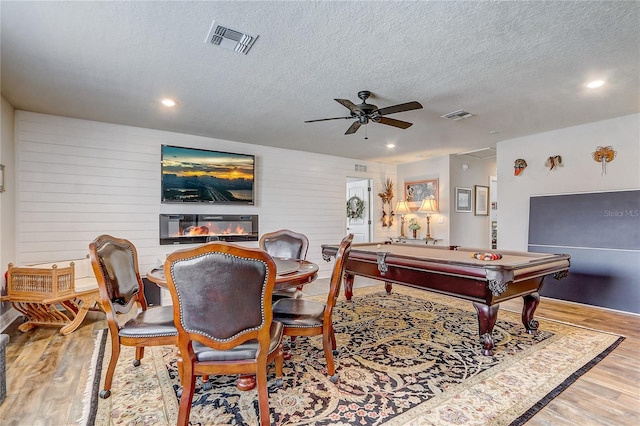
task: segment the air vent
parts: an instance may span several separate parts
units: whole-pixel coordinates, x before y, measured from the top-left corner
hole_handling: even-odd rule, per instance
[[[246,54],[248,53],[258,36],[245,33],[245,32],[229,28],[229,27],[219,24],[214,21],[209,31],[207,38],[205,42],[222,47],[226,49]]]
[[[464,155],[482,159],[491,158],[497,157],[496,156],[496,149],[492,147],[486,147],[488,148],[483,148],[475,150],[459,153],[456,155]]]
[[[451,120],[456,121],[464,119],[469,118],[476,115],[463,110],[457,110],[441,116],[443,118]]]
[[[355,171],[362,172],[366,172],[367,170],[367,166],[365,165],[355,164]]]

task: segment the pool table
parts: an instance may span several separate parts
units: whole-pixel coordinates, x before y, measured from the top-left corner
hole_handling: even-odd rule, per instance
[[[392,243],[388,242],[353,244],[346,265],[344,283],[344,289],[347,300],[351,300],[353,293],[353,282],[356,275],[384,281],[386,292],[391,292],[393,283],[436,292],[473,302],[478,316],[479,332],[483,355],[492,356],[494,345],[492,334],[497,317],[500,302],[521,296],[525,299],[521,319],[528,333],[536,334],[539,323],[532,318],[540,300],[539,294],[545,277],[550,275],[559,280],[568,274],[570,263],[570,255],[465,248],[457,246],[423,246]],[[323,260],[330,261],[337,251],[338,245],[322,245]],[[474,257],[476,253],[499,253],[502,257],[496,260],[481,260]]]

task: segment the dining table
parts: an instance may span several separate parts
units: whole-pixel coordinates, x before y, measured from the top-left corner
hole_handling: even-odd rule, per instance
[[[295,288],[300,288],[304,285],[312,282],[317,278],[319,266],[315,263],[305,260],[286,258],[273,257],[276,267],[276,278],[274,287],[274,291]],[[155,267],[146,273],[146,278],[160,287],[167,289],[167,282],[164,271],[164,265]],[[255,388],[256,384],[254,374],[243,374],[238,377],[236,386],[240,390],[246,391]]]
[[[299,287],[316,280],[319,267],[315,263],[305,260],[285,258],[280,258],[274,257],[273,259],[276,265],[276,278],[274,287],[274,291]],[[164,266],[163,265],[152,268],[147,274],[146,278],[160,287],[167,289],[167,283],[164,271]]]

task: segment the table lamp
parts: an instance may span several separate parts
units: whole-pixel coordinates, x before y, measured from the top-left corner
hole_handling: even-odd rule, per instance
[[[405,223],[404,214],[411,213],[411,211],[406,201],[399,201],[396,205],[395,212],[396,214],[400,214],[401,216],[401,237],[405,237],[405,233],[404,228]]]
[[[427,227],[427,232],[426,237],[427,239],[431,238],[430,231],[430,213],[437,212],[437,208],[434,196],[430,196],[430,197],[423,199],[422,203],[417,212],[426,213]]]

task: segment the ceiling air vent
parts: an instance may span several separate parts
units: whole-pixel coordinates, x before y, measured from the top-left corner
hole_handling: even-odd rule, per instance
[[[488,148],[483,148],[464,152],[456,154],[459,155],[465,155],[481,159],[492,158],[496,157],[496,148],[492,147],[486,147]]]
[[[475,115],[475,114],[470,113],[463,110],[457,110],[441,116],[443,118],[455,121],[464,119],[469,118]]]
[[[242,53],[247,54],[258,36],[230,28],[214,21],[209,31],[207,38],[205,42],[222,47],[226,49]]]

